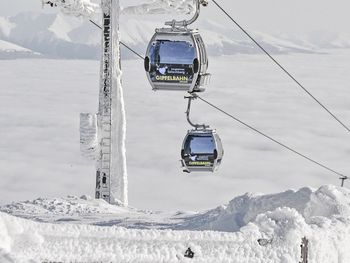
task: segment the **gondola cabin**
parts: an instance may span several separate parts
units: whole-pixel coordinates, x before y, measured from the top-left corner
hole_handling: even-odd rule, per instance
[[[203,41],[197,30],[163,28],[157,29],[150,42],[147,49],[145,59],[145,70],[149,81],[153,90],[178,90],[190,92],[194,92],[205,91],[201,86],[207,84],[210,74],[206,73],[208,65],[208,60],[207,55]]]
[[[183,168],[183,172],[202,171],[207,171],[214,172],[221,163],[222,159],[224,153],[220,137],[218,135],[215,130],[210,130],[207,129],[203,130],[194,130],[188,131],[183,143],[181,153],[181,161]]]

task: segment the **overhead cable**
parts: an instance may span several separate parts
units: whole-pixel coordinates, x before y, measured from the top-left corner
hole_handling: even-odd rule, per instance
[[[262,132],[256,128],[246,123],[229,113],[199,96],[195,94],[195,98],[196,97],[210,106],[215,109],[243,125],[248,128],[261,135],[273,142],[292,152],[305,159],[337,175],[342,177],[343,178],[349,178],[343,174],[332,169],[325,165],[309,157],[290,147],[281,142]]]
[[[263,47],[235,20],[233,19],[231,15],[230,15],[214,0],[211,1],[231,20],[239,29],[257,45],[274,63],[283,71],[301,88],[318,104],[333,118],[340,124],[349,132],[350,132],[350,128],[345,124],[334,114],[322,103],[308,90],[284,67]]]
[[[144,57],[137,52],[121,41],[120,42],[121,46],[122,45],[130,51],[140,58],[144,60]],[[102,29],[102,27],[94,21],[90,19],[89,21],[97,27],[101,29]]]
[[[236,121],[248,128],[263,136],[273,142],[277,144],[291,152],[327,170],[341,177],[341,178],[345,178],[348,179],[349,177],[325,165],[307,156],[292,148],[264,133],[250,125],[237,118],[206,100],[196,94],[191,94],[194,96],[207,104],[217,110]],[[144,57],[134,50],[127,45],[122,42],[119,42],[136,55],[144,61]],[[98,24],[91,20],[89,21],[101,29],[103,29]]]

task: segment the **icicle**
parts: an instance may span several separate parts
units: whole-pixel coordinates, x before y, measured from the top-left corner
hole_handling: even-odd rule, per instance
[[[112,54],[113,58],[111,59],[112,65],[112,70],[111,74],[112,80],[112,121],[112,138],[111,142],[112,148],[111,171],[111,202],[121,202],[122,205],[126,206],[128,205],[127,180],[126,153],[125,143],[126,131],[125,107],[121,79],[122,74],[120,66],[120,47],[119,42],[120,38],[119,31],[119,17],[120,15],[119,0],[112,0],[112,12],[111,16],[112,28]]]

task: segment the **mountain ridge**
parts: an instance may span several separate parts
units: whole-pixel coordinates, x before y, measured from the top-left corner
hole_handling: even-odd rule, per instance
[[[99,59],[100,55],[100,38],[99,29],[94,25],[88,21],[58,13],[23,12],[8,18],[0,17],[0,39],[23,47],[41,54],[42,57],[68,59]],[[350,47],[350,35],[335,35],[320,33],[314,36],[310,35],[297,36],[283,35],[277,36],[255,32],[250,32],[265,49],[274,54],[303,53],[320,53],[323,48],[346,48]],[[237,30],[228,29],[214,21],[206,20],[201,20],[196,25],[200,30],[202,36],[206,44],[209,55],[255,54],[262,52],[243,33]],[[142,54],[145,50],[149,40],[154,33],[154,29],[162,26],[157,19],[145,18],[142,22],[134,16],[123,16],[121,19],[121,24],[120,28],[122,41]],[[132,58],[135,56],[127,52],[123,52],[124,58]]]

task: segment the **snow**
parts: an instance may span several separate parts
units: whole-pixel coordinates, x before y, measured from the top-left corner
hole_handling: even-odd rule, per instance
[[[98,159],[99,152],[98,141],[98,137],[97,118],[96,114],[82,113],[80,115],[80,147],[82,155],[88,159],[88,160],[95,161]]]
[[[81,18],[72,17],[60,13],[56,14],[36,13],[21,13],[13,17],[0,19],[0,39],[5,40],[44,54],[49,57],[76,58],[82,58],[99,59],[100,45],[100,29],[88,21]],[[193,26],[195,28],[199,28],[202,36],[205,41],[210,56],[227,54],[254,53],[261,53],[248,38],[235,28],[229,28],[225,26],[228,21],[218,21],[206,18],[211,14],[206,8],[203,8],[203,14]],[[318,36],[309,37],[309,36],[298,35],[291,37],[288,35],[276,35],[272,36],[266,33],[252,31],[253,36],[258,39],[261,44],[274,54],[299,53],[313,53],[326,52],[322,48],[340,47],[345,48],[349,47],[348,42],[349,36],[344,34],[335,35],[318,42]],[[163,15],[143,16],[142,23],[136,15],[122,15],[120,28],[122,41],[140,53],[143,54],[155,29],[164,26],[164,22],[173,18],[169,15]],[[129,58],[134,58],[132,54],[124,51],[123,56]],[[99,24],[101,24],[101,18],[98,16],[92,19]],[[6,35],[1,34],[1,28],[6,28]],[[188,18],[188,16],[177,17],[180,19]],[[340,38],[342,45],[338,44]],[[11,22],[11,26],[7,25]]]
[[[177,213],[169,215],[110,205],[101,200],[93,200],[87,197],[80,198],[74,197],[47,199],[40,198],[32,201],[16,203],[1,207],[0,218],[0,255],[12,262],[30,261],[39,262],[45,261],[82,262],[106,261],[111,262],[249,262],[255,263],[278,262],[297,262],[300,258],[300,248],[301,238],[305,236],[309,241],[309,263],[347,263],[350,259],[350,251],[346,248],[350,238],[350,222],[349,218],[350,200],[350,193],[348,189],[327,185],[315,190],[308,188],[303,188],[297,191],[289,190],[281,193],[267,195],[247,194],[234,198],[228,205],[194,215]],[[194,260],[184,259],[184,253],[189,246],[195,253]],[[205,219],[208,213],[214,212],[218,213],[216,219],[211,218],[211,224]],[[261,247],[256,240],[263,238],[271,242]],[[202,225],[203,231],[194,231],[194,225]],[[108,224],[96,223],[106,218],[110,220]],[[218,224],[224,232],[212,231],[217,229]],[[171,223],[164,229],[165,220]],[[327,206],[321,203],[327,198]],[[196,224],[185,224],[195,220]],[[225,222],[218,223],[225,216]],[[130,220],[131,224],[127,225],[125,220]],[[13,215],[29,218],[22,219]],[[153,220],[158,216],[158,221]]]
[[[10,33],[13,28],[15,28],[15,24],[11,23],[8,18],[0,17],[0,36],[7,36],[5,37],[9,36]]]
[[[171,14],[190,14],[194,12],[195,8],[195,0],[153,0],[148,3],[140,4],[132,6],[127,6],[122,9],[122,15],[140,15]]]
[[[126,118],[124,96],[122,84],[122,75],[120,59],[120,43],[119,20],[120,12],[119,1],[117,0],[113,9],[112,7],[111,16],[115,18],[110,20],[112,24],[111,33],[111,49],[113,53],[109,55],[114,57],[110,60],[111,64],[111,68],[110,72],[111,76],[111,99],[112,103],[111,108],[111,146],[110,175],[110,187],[111,199],[114,203],[119,202],[125,206],[128,206],[128,179],[126,157]]]
[[[109,204],[102,200],[83,195],[79,198],[75,196],[68,196],[64,198],[41,198],[8,204],[0,207],[0,211],[28,219],[33,219],[40,222],[57,223],[92,224],[102,226],[119,226],[136,229],[158,229],[191,230],[203,231],[208,230],[227,232],[235,232],[255,221],[260,215],[286,207],[295,211],[304,219],[307,224],[319,224],[327,219],[335,218],[339,220],[348,218],[350,213],[350,193],[348,189],[327,185],[316,190],[306,187],[296,190],[289,190],[279,193],[266,195],[250,193],[235,197],[227,204],[202,212],[179,211],[175,212],[166,212],[142,210],[131,207],[122,207]]]
[[[33,52],[30,50],[15,44],[2,40],[0,40],[0,51],[4,52]]]
[[[6,41],[0,39],[0,59],[9,59],[20,58],[24,58],[29,57],[27,58],[39,57],[42,55],[29,49],[23,47],[19,45],[14,44],[10,42]]]
[[[48,29],[48,30],[52,32],[60,39],[70,42],[72,41],[70,36],[69,35],[72,31],[80,26],[81,26],[82,21],[74,17],[72,18],[66,15],[59,13],[56,17],[55,19]]]
[[[80,17],[89,18],[93,17],[98,11],[100,5],[96,4],[89,0],[63,0],[65,1],[59,0],[51,0],[50,2],[55,5],[59,7],[62,13],[73,16]],[[45,4],[45,0],[42,0],[43,4]]]
[[[121,10],[122,15],[126,15],[165,14],[175,13],[180,14],[188,14],[194,12],[195,9],[193,0],[153,0],[146,3],[136,5],[126,6]],[[97,1],[85,0],[51,0],[50,2],[57,6],[62,13],[69,15],[78,17],[91,18],[101,13],[101,8],[99,4],[93,2]]]

